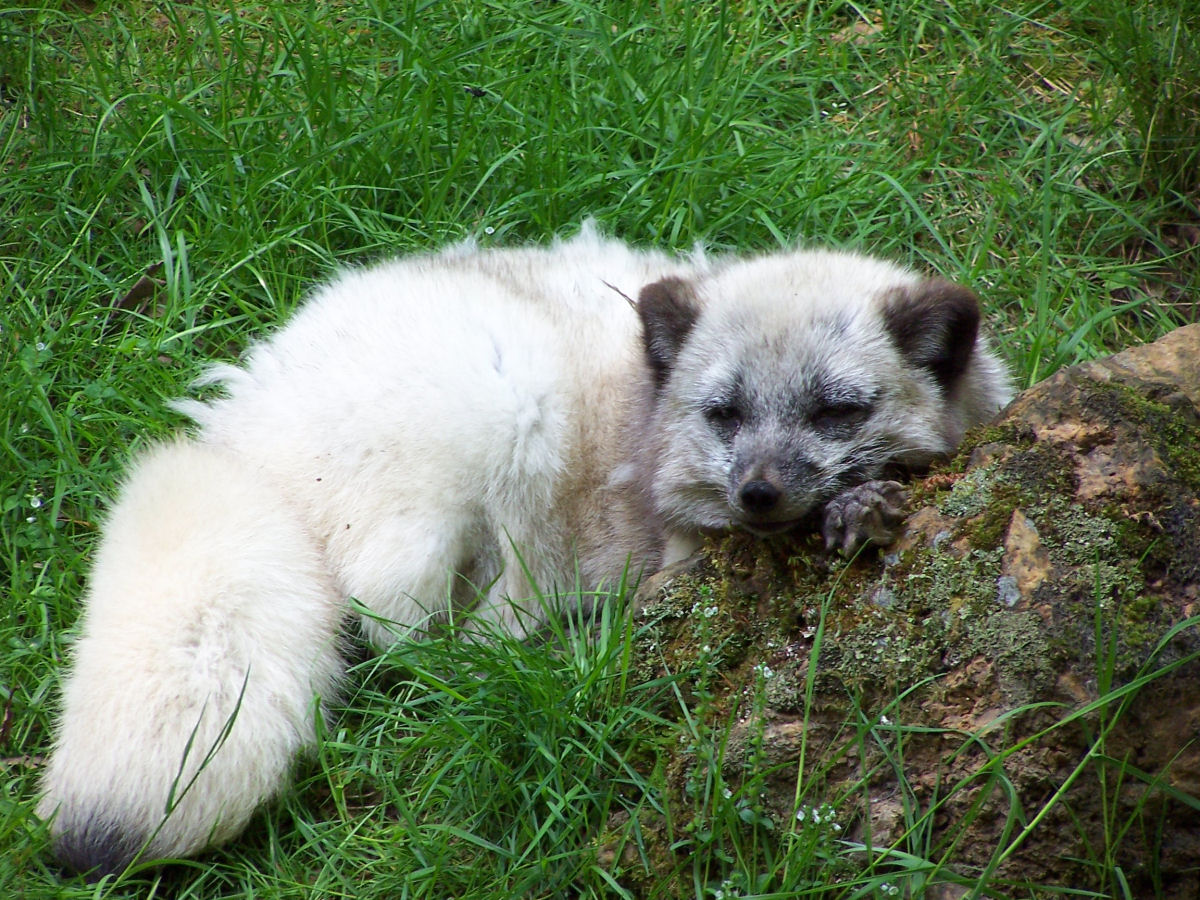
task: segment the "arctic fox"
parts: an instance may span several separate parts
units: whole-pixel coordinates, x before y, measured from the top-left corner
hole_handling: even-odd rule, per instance
[[[537,624],[538,609],[519,606],[536,591],[592,589],[629,572],[649,572],[686,555],[704,533],[733,528],[770,535],[814,518],[832,548],[892,538],[902,516],[903,492],[886,474],[920,468],[954,448],[968,426],[990,418],[1010,397],[1009,377],[979,330],[978,302],[970,290],[867,257],[839,252],[794,250],[754,257],[676,256],[629,247],[586,226],[577,237],[542,247],[485,251],[469,244],[344,272],[316,291],[283,329],[251,349],[242,367],[218,366],[204,380],[224,389],[220,399],[180,403],[196,422],[195,434],[155,447],[138,459],[105,522],[38,812],[51,820],[56,852],[68,868],[99,873],[119,870],[133,859],[186,856],[235,837],[258,805],[283,787],[294,755],[315,740],[315,706],[335,696],[340,676],[339,633],[352,598],[370,611],[362,626],[377,645],[420,633],[461,607],[519,635]]]

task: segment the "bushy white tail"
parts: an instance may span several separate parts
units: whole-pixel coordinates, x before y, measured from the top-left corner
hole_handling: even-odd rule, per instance
[[[344,608],[327,572],[320,547],[280,493],[237,457],[210,445],[180,440],[151,450],[137,463],[108,519],[91,578],[82,629],[65,687],[57,742],[45,773],[40,814],[51,817],[57,853],[70,868],[101,873],[119,870],[141,853],[150,858],[190,855],[241,831],[256,807],[281,788],[296,752],[314,741],[317,704],[334,692],[341,668],[337,639]]]

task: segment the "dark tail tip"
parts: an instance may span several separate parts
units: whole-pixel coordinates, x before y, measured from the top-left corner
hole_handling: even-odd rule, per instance
[[[90,818],[81,823],[59,823],[53,846],[54,855],[63,868],[72,873],[83,874],[88,881],[94,882],[107,875],[121,873],[137,857],[145,842],[147,836],[134,836],[118,824],[96,818]]]

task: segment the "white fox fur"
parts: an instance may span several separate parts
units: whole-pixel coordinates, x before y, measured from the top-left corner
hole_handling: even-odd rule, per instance
[[[281,789],[296,753],[314,741],[317,705],[335,695],[341,668],[338,636],[351,597],[371,611],[362,625],[377,645],[444,618],[456,604],[521,635],[538,618],[519,603],[542,591],[590,589],[685,554],[702,532],[738,526],[760,534],[783,530],[823,510],[830,545],[887,539],[895,523],[895,492],[878,479],[893,468],[919,468],[956,445],[966,427],[991,416],[1010,396],[1005,371],[976,330],[979,312],[971,292],[858,255],[793,250],[758,258],[677,257],[630,248],[585,226],[580,236],[542,248],[480,250],[471,245],[343,272],[313,295],[286,327],[251,350],[243,367],[220,366],[205,380],[225,388],[220,400],[181,403],[198,425],[195,435],[154,448],[137,461],[108,517],[96,559],[39,812],[52,820],[57,853],[69,867],[106,873],[133,859],[191,855],[237,835],[258,805]]]

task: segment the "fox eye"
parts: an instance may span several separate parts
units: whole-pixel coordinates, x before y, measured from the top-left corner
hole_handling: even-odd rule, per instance
[[[737,405],[731,402],[723,401],[715,401],[704,408],[704,416],[713,427],[723,433],[734,433],[739,429],[743,421],[743,413]]]
[[[810,416],[810,423],[819,430],[835,431],[855,427],[863,423],[871,415],[872,409],[870,404],[853,401],[845,401],[828,403],[814,411]]]

